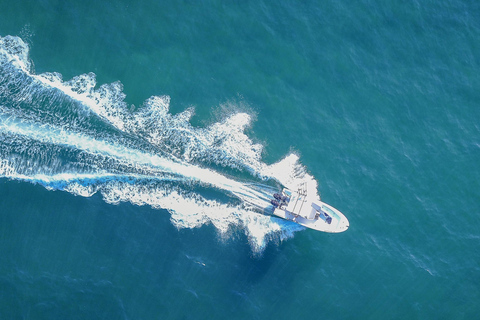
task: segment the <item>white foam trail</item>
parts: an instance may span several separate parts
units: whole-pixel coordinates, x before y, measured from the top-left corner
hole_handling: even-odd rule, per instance
[[[2,160],[0,164],[0,176],[17,180],[21,180],[44,185],[52,189],[59,189],[63,190],[66,185],[73,183],[78,183],[82,182],[88,185],[97,182],[119,181],[124,180],[143,180],[166,181],[184,181],[180,178],[170,177],[150,176],[135,174],[117,174],[105,172],[92,174],[64,173],[50,175],[44,174],[37,174],[29,175],[16,173],[14,168],[10,166],[6,160]]]
[[[25,75],[34,82],[27,82],[29,87],[17,96],[19,100],[33,103],[28,110],[28,116],[16,107],[17,100],[11,105],[0,105],[0,133],[7,137],[20,137],[40,142],[47,146],[61,146],[91,154],[93,160],[97,154],[131,168],[145,168],[139,172],[148,174],[114,172],[118,169],[106,167],[104,171],[97,173],[99,166],[93,165],[94,172],[82,173],[56,172],[52,169],[39,166],[19,173],[15,170],[16,165],[25,166],[32,162],[29,157],[11,163],[6,159],[0,159],[0,176],[40,184],[50,189],[63,190],[82,196],[90,196],[99,191],[108,203],[126,201],[139,205],[147,204],[155,208],[165,208],[171,212],[173,223],[178,227],[192,228],[211,222],[222,234],[226,234],[232,225],[242,225],[255,249],[264,248],[266,239],[274,234],[282,239],[292,236],[294,231],[304,229],[297,225],[252,211],[251,207],[264,208],[269,205],[270,187],[257,187],[229,178],[198,163],[213,163],[241,170],[246,169],[255,176],[265,179],[274,178],[292,189],[300,181],[308,181],[310,187],[316,192],[316,182],[298,162],[298,156],[290,155],[277,163],[269,166],[261,161],[262,145],[253,143],[244,132],[251,122],[250,116],[245,113],[234,114],[205,128],[194,128],[189,122],[194,109],[188,109],[175,116],[169,113],[170,98],[166,96],[152,97],[136,112],[129,112],[120,82],[103,85],[96,89],[95,74],[91,73],[78,76],[69,81],[63,81],[60,73],[33,74],[28,56],[28,46],[19,38],[8,36],[0,39],[0,72],[6,70],[0,80],[5,84],[6,91],[0,93],[8,98],[10,85],[20,89]],[[158,147],[169,150],[173,156],[165,157],[145,150],[137,149],[135,142],[123,144],[114,138],[99,139],[93,128],[87,135],[81,126],[74,126],[76,120],[52,118],[48,124],[42,117],[42,104],[32,99],[34,93],[48,98],[62,95],[80,103],[68,107],[87,110],[122,132]],[[186,192],[180,187],[171,189],[160,182],[169,180],[181,183],[195,182],[229,192],[244,202],[237,206],[206,199],[192,192]],[[9,83],[10,76],[9,72],[22,73],[14,82]],[[22,158],[23,152],[13,150]],[[11,157],[7,152],[2,157]],[[17,70],[10,71],[12,66]]]
[[[122,146],[118,146],[105,141],[101,141],[79,134],[69,132],[63,129],[52,128],[45,125],[41,128],[23,123],[19,123],[11,118],[3,120],[0,116],[0,130],[7,133],[25,136],[30,138],[55,145],[62,145],[86,151],[95,154],[101,154],[107,156],[133,164],[147,165],[158,169],[164,172],[205,183],[220,189],[225,190],[237,195],[242,198],[247,197],[254,198],[265,198],[262,194],[237,181],[228,178],[218,173],[208,169],[199,167],[186,163],[180,161],[176,162],[157,156]]]
[[[292,237],[293,232],[304,229],[302,227],[274,217],[262,215],[239,206],[223,204],[213,200],[207,200],[198,195],[192,195],[183,194],[175,190],[168,190],[159,185],[153,186],[121,181],[127,179],[144,180],[158,180],[154,177],[139,175],[121,175],[108,173],[92,174],[82,174],[68,173],[52,175],[38,174],[29,176],[15,173],[13,167],[5,160],[1,160],[0,165],[0,175],[10,178],[40,184],[51,190],[64,190],[80,196],[89,197],[100,191],[106,203],[117,204],[121,202],[129,202],[136,205],[148,205],[154,208],[166,208],[171,214],[171,221],[177,228],[192,228],[199,227],[207,223],[213,224],[223,237],[227,236],[232,226],[239,225],[244,227],[253,249],[258,252],[263,250],[266,245],[266,234],[278,233],[280,238]]]
[[[110,203],[117,203],[123,201],[127,201],[139,205],[147,204],[155,208],[167,208],[171,213],[171,220],[174,225],[179,228],[192,228],[199,227],[210,222],[220,232],[221,236],[227,236],[232,227],[237,226],[242,226],[246,232],[252,246],[255,251],[262,251],[266,245],[266,236],[276,232],[281,240],[292,236],[295,231],[303,230],[304,228],[296,224],[274,217],[259,214],[253,211],[247,210],[239,206],[234,206],[220,203],[213,200],[207,200],[197,195],[187,195],[174,191],[169,193],[160,188],[146,188],[136,185],[119,183],[117,184],[108,185],[103,193],[105,200]]]
[[[239,208],[234,208],[211,201],[187,198],[177,192],[166,194],[160,191],[152,192],[151,188],[144,190],[136,186],[115,182],[101,188],[102,195],[108,203],[117,203],[121,201],[128,201],[138,205],[148,204],[153,207],[169,209],[172,214],[172,221],[179,227],[196,227],[207,222],[213,223],[222,234],[226,233],[231,224],[241,224],[245,226],[253,245],[258,251],[265,247],[265,234],[279,231],[281,227],[300,230],[300,227],[292,226],[285,227],[285,222],[279,222],[277,218],[267,217],[257,217],[257,213]],[[15,123],[12,118],[0,120],[0,131],[24,136],[50,144],[68,146],[93,153],[98,153],[134,164],[138,163],[159,169],[160,171],[180,176],[179,180],[192,179],[209,184],[237,195],[241,199],[257,207],[262,208],[268,206],[268,196],[241,183],[225,177],[208,169],[200,168],[184,163],[178,163],[139,151],[128,148],[116,146],[104,141],[100,141],[81,135],[44,126],[40,128],[22,123]],[[98,190],[92,186],[84,186],[75,182],[79,180],[120,177],[117,175],[105,173],[101,175],[60,174],[52,176],[40,174],[30,176],[24,175],[5,175],[12,178],[43,184],[52,189],[60,189],[84,196],[90,196]],[[69,185],[61,188],[52,186],[54,182],[61,182]],[[128,175],[136,179],[146,179],[152,176]]]
[[[5,37],[0,37],[0,56],[3,56],[5,60],[9,63],[25,72],[25,73],[29,73],[31,68],[31,64],[28,58],[29,53],[27,45],[18,37],[7,36]]]
[[[1,48],[0,53],[7,54],[7,60],[12,61],[29,76],[46,86],[57,89],[69,97],[79,102],[120,130],[136,134],[143,134],[150,142],[158,145],[168,140],[173,140],[178,144],[183,142],[184,150],[182,157],[187,161],[197,158],[203,158],[224,165],[235,167],[244,167],[254,174],[265,179],[269,178],[276,179],[289,188],[296,188],[300,182],[308,181],[310,193],[316,193],[317,187],[315,179],[299,164],[297,155],[291,154],[281,161],[269,166],[261,161],[262,145],[254,144],[244,133],[245,128],[249,126],[251,120],[249,115],[244,113],[237,113],[204,129],[194,129],[189,122],[193,110],[187,110],[175,116],[168,113],[170,99],[168,96],[152,97],[146,101],[145,105],[138,113],[132,114],[127,111],[127,106],[124,101],[125,95],[122,91],[122,85],[118,82],[102,86],[95,91],[96,82],[95,74],[91,73],[78,76],[67,82],[63,82],[60,73],[46,73],[38,75],[29,73],[30,65],[28,58],[28,47],[21,39],[13,37],[0,38],[0,45],[8,41],[7,50]]]

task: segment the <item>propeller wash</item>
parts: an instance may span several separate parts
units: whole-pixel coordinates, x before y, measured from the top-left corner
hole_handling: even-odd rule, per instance
[[[169,113],[170,98],[166,96],[153,96],[135,111],[130,111],[120,82],[97,86],[94,73],[79,75],[68,81],[62,80],[62,75],[57,72],[34,74],[29,57],[29,46],[18,37],[0,37],[0,178],[24,181],[41,185],[50,190],[60,190],[87,197],[99,192],[107,203],[129,202],[169,210],[172,223],[178,228],[195,228],[209,222],[226,238],[233,226],[244,230],[254,251],[262,251],[269,239],[287,239],[304,227],[260,212],[270,206],[271,195],[276,189],[258,181],[273,180],[292,188],[301,181],[310,184],[312,190],[316,190],[317,182],[308,174],[294,153],[271,166],[261,161],[262,145],[254,143],[244,132],[252,120],[247,113],[236,113],[204,128],[194,127],[189,123],[194,109],[188,109],[176,115]],[[212,166],[248,172],[252,182],[237,180],[215,171]]]

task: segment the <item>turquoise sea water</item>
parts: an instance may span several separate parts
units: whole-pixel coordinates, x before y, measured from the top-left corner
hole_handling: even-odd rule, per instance
[[[264,2],[177,1],[17,1],[0,1],[0,319],[473,319],[480,315],[480,5],[473,1],[375,2],[304,1]],[[351,222],[349,230],[340,234],[316,233],[251,209],[248,203],[268,204],[261,195],[300,179],[311,181],[324,201],[341,210]]]

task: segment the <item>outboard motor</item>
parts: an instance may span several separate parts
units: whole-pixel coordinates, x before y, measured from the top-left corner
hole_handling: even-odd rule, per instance
[[[276,200],[281,201],[282,199],[282,195],[278,193],[274,193],[276,194],[273,194],[273,196]]]
[[[274,207],[278,207],[279,206],[279,202],[277,200],[273,199],[270,201],[271,203]]]

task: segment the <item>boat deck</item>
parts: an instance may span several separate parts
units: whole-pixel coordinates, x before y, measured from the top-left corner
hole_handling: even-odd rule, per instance
[[[306,189],[305,191],[300,188],[298,192],[292,192],[287,189],[283,190],[282,194],[287,196],[289,200],[280,204],[274,211],[274,215],[284,219],[292,221],[309,228],[321,231],[335,233],[344,231],[348,229],[349,225],[348,221],[342,213],[333,207],[318,200],[307,197]]]

